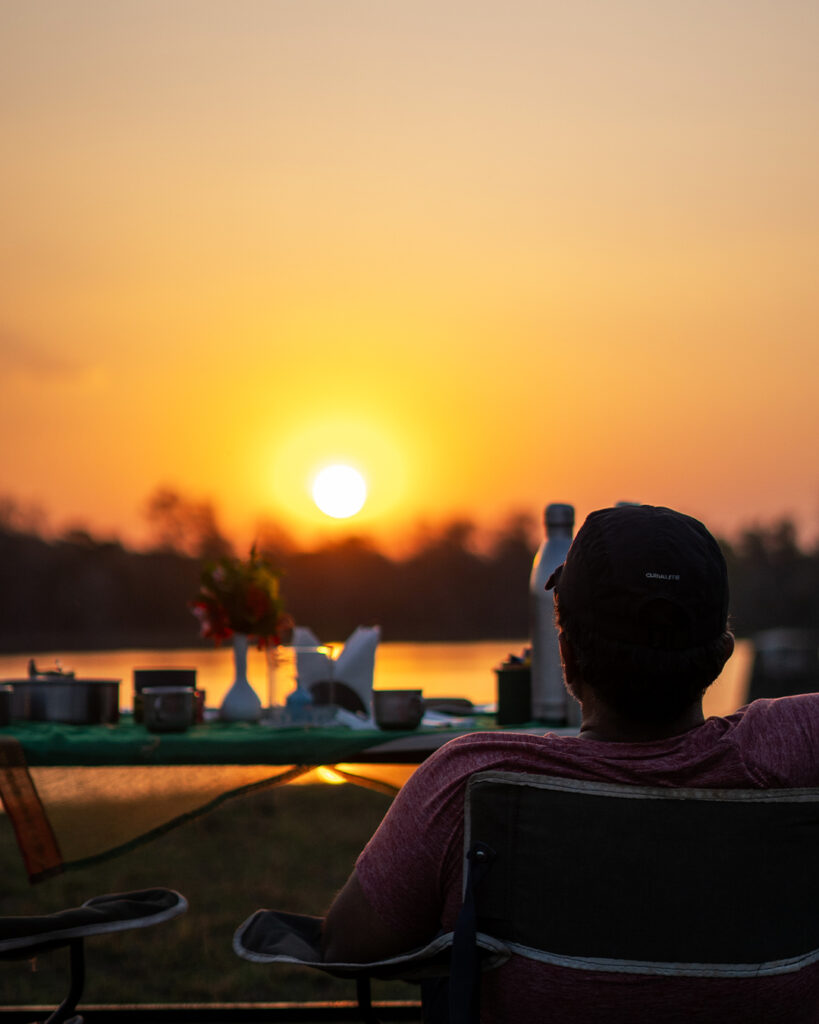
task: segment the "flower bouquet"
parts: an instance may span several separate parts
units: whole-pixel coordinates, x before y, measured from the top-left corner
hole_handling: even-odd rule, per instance
[[[280,588],[280,572],[257,554],[254,546],[247,560],[227,557],[206,565],[202,572],[198,594],[190,603],[191,610],[199,621],[201,635],[213,640],[217,645],[229,640],[233,643],[235,679],[220,708],[220,717],[227,721],[257,721],[261,716],[261,702],[247,679],[247,650],[249,638],[254,638],[259,648],[268,650],[268,703],[272,706],[273,676],[275,672],[275,652],[279,646],[290,642],[294,625],[292,617],[284,611]]]
[[[220,644],[239,634],[255,638],[260,648],[288,643],[292,635],[293,619],[284,610],[280,589],[280,572],[258,554],[253,546],[248,560],[226,557],[206,565],[202,572],[199,591],[190,604],[193,614],[200,620],[200,634]]]

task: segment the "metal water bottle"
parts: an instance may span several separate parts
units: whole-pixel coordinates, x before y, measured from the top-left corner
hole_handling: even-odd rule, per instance
[[[530,613],[532,654],[531,675],[532,712],[535,719],[555,724],[566,722],[569,717],[568,704],[570,698],[564,685],[554,618],[554,592],[545,590],[546,583],[553,570],[564,561],[571,543],[574,520],[574,507],[569,504],[554,503],[547,506],[544,513],[545,538],[535,557],[530,578]]]

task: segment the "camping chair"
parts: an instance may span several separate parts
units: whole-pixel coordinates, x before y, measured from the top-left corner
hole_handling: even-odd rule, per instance
[[[184,912],[188,907],[186,899],[174,890],[155,888],[93,897],[78,907],[43,916],[13,917],[0,918],[0,960],[28,959],[58,948],[69,947],[70,977],[69,990],[59,1007],[47,1018],[46,1024],[62,1024],[70,1019],[73,1024],[80,1024],[82,1017],[75,1012],[83,990],[85,978],[84,939],[89,936],[146,927],[166,921]]]
[[[367,977],[413,977],[417,971],[449,973],[450,1024],[478,1020],[480,970],[495,967],[513,954],[570,969],[668,977],[748,978],[801,971],[819,961],[819,789],[765,790],[676,789],[578,781],[545,775],[489,771],[474,774],[466,788],[464,900],[455,931],[404,957],[363,965],[322,963],[319,944],[320,921],[260,910],[238,929],[233,944],[238,955],[260,962],[300,963],[357,980],[364,1019],[369,1021]],[[312,932],[301,930],[305,920],[313,920]]]

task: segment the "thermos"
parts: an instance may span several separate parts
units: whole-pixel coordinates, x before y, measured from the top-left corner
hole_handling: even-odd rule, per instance
[[[569,712],[569,702],[574,705],[564,686],[554,616],[554,593],[545,589],[546,583],[553,570],[565,560],[571,542],[574,522],[574,507],[569,504],[554,503],[547,506],[544,515],[545,537],[535,557],[530,578],[530,616],[532,653],[531,664],[531,694],[533,719],[559,725],[571,719],[577,720],[574,707]]]

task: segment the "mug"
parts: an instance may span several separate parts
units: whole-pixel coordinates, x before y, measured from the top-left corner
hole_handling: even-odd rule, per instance
[[[379,728],[385,730],[409,730],[417,728],[423,715],[424,706],[422,696],[422,690],[387,690],[373,691],[372,702],[375,721]]]
[[[147,687],[142,689],[142,698],[144,722],[150,732],[184,732],[193,722],[195,693],[192,687],[169,686],[167,687]]]

